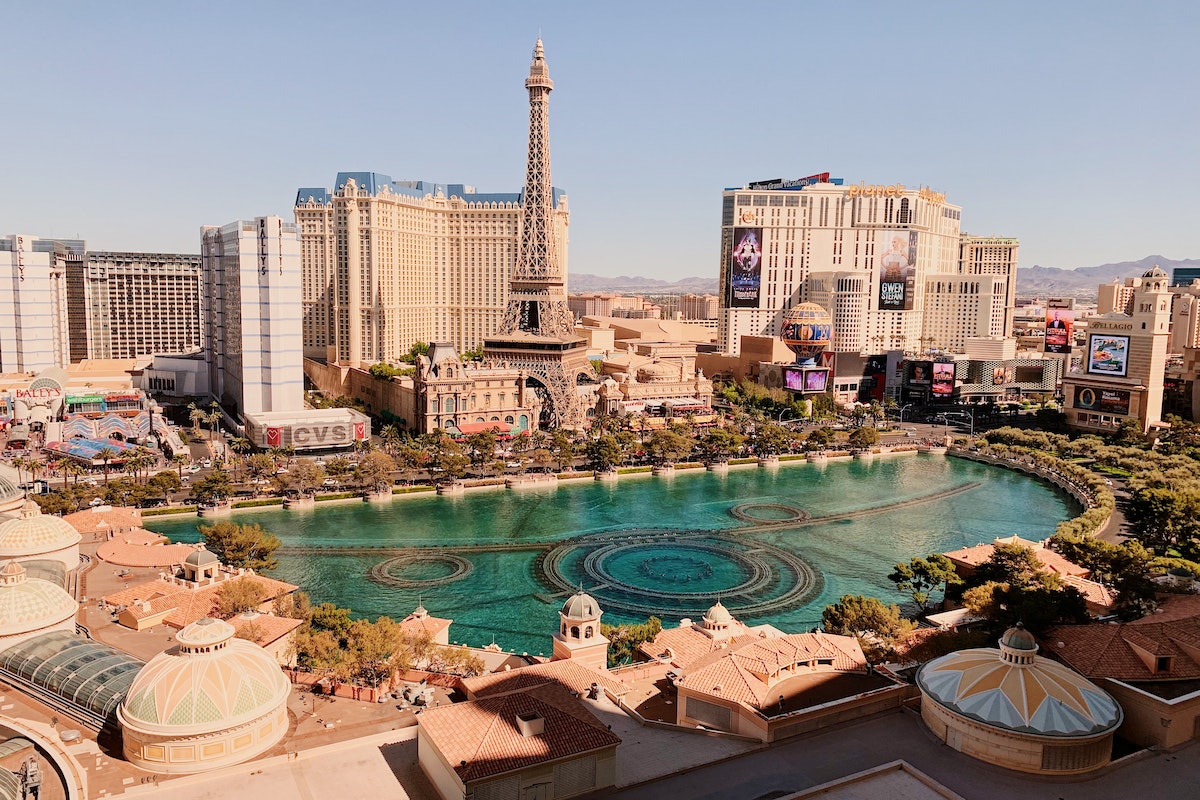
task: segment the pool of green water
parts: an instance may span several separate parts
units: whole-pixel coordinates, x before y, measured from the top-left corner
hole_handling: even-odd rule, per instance
[[[404,547],[439,548],[469,560],[472,569],[458,571],[443,561],[399,564],[388,573],[403,580],[401,587],[371,581],[368,573],[388,555],[337,552],[281,555],[274,576],[298,584],[316,601],[351,607],[357,615],[404,617],[421,601],[432,615],[454,619],[450,640],[481,646],[494,640],[507,650],[548,653],[565,587],[547,582],[543,561],[554,542],[572,541],[555,567],[557,578],[571,586],[581,583],[606,609],[605,622],[638,621],[655,611],[671,626],[683,615],[698,617],[718,596],[746,623],[768,622],[790,632],[818,626],[823,608],[844,594],[865,594],[901,604],[904,598],[885,577],[897,561],[985,542],[1005,534],[1040,540],[1079,509],[1056,490],[1021,474],[954,458],[919,455],[823,464],[786,464],[776,469],[731,469],[726,475],[684,470],[669,478],[623,475],[618,482],[568,481],[553,489],[477,491],[456,497],[399,496],[391,504],[348,504],[297,512],[278,509],[238,513],[234,521],[259,523],[291,547]],[[199,541],[198,519],[149,518],[145,525],[178,541]],[[807,588],[781,607],[739,614],[739,608],[766,607],[798,580],[789,564],[801,560],[812,568]],[[456,552],[473,545],[506,545],[510,549],[482,552]],[[745,509],[742,521],[729,514],[734,506]]]

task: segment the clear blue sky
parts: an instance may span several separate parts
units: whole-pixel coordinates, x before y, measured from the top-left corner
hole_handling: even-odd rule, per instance
[[[331,186],[337,171],[373,170],[404,179],[474,184],[480,191],[519,191],[523,182],[528,100],[523,85],[535,39],[542,35],[555,89],[550,110],[553,180],[569,194],[572,209],[570,271],[653,277],[716,276],[721,189],[754,180],[829,171],[848,181],[931,185],[963,208],[964,231],[1021,238],[1021,265],[1077,267],[1160,254],[1173,259],[1200,257],[1196,222],[1200,215],[1200,2],[1176,2],[601,2],[176,3],[9,3],[6,9],[0,150],[5,165],[0,200],[0,232],[85,238],[93,249],[197,252],[200,226],[271,213],[288,216],[298,186]]]

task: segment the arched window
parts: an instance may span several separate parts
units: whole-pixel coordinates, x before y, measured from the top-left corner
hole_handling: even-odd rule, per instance
[[[487,392],[484,396],[484,403],[485,407],[491,407],[491,394]]]
[[[578,639],[580,636],[580,630],[578,626],[572,626],[570,634],[572,638]]]
[[[567,626],[564,621],[561,627],[561,634],[565,637],[567,634]]]
[[[485,421],[484,417],[480,416],[475,419],[476,423],[481,423],[485,422]]]
[[[444,409],[445,413],[453,413],[455,410],[455,398],[451,397],[447,397],[444,402]]]
[[[505,422],[511,425],[512,424],[514,423],[514,417],[511,415],[509,415],[505,417]]]
[[[587,626],[584,631],[584,638],[589,639],[593,637],[593,626]]]

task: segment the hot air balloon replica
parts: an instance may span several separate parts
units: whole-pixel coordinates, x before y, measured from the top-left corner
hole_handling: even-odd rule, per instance
[[[831,339],[832,321],[829,312],[815,303],[802,303],[787,310],[784,314],[780,338],[791,351],[796,354],[796,363],[805,366],[814,365],[817,358],[829,346]]]

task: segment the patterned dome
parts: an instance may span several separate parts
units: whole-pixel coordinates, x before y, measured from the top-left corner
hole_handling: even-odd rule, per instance
[[[828,311],[815,303],[802,303],[784,312],[779,339],[796,355],[798,362],[813,360],[827,348],[831,340],[832,320]]]
[[[731,612],[718,600],[705,614],[703,618],[705,623],[714,624],[728,624],[732,622],[733,618]]]
[[[0,504],[23,496],[24,492],[17,488],[16,484],[2,475],[0,475]]]
[[[24,568],[18,562],[10,561],[0,572],[0,637],[14,636],[44,629],[71,619],[78,613],[79,607],[75,600],[64,590],[55,584],[39,579],[29,579]]]
[[[120,709],[121,722],[140,731],[174,736],[203,734],[232,728],[259,718],[285,703],[289,689],[288,681],[273,657],[258,645],[234,637],[234,627],[226,622],[207,617],[187,626],[176,635],[178,647],[157,655],[139,671]]]
[[[1058,737],[1093,736],[1117,729],[1124,715],[1115,700],[1105,691],[1065,666],[1036,655],[1036,643],[1029,647],[1028,632],[1012,628],[1000,642],[1001,649],[977,648],[952,653],[929,662],[920,671],[916,680],[927,701],[933,701],[955,713],[994,727],[1027,734]]]
[[[82,537],[74,527],[60,517],[42,514],[39,506],[30,499],[22,507],[19,518],[8,520],[0,524],[0,558],[36,555],[52,552],[78,544]]]
[[[576,619],[586,619],[600,616],[602,613],[595,599],[581,590],[566,601],[560,613],[565,617]]]

